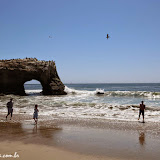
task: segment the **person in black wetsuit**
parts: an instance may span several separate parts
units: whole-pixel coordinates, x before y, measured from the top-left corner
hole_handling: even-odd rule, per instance
[[[140,118],[141,113],[143,117],[143,123],[144,121],[144,114],[145,106],[142,100],[141,102],[139,112],[139,116],[138,121]]]
[[[8,113],[6,117],[6,121],[9,114],[11,114],[11,116],[10,120],[11,120],[13,112],[13,103],[12,99],[13,101],[12,97],[8,103],[7,102]]]

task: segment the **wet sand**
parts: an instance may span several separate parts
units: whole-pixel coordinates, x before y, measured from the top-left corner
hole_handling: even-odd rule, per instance
[[[35,125],[33,121],[29,115],[20,115],[14,115],[13,120],[9,120],[5,121],[4,115],[0,115],[0,131],[0,154],[10,154],[16,152],[20,155],[20,158],[16,158],[21,160],[30,159],[61,159],[103,159],[107,159],[140,160],[144,159],[149,160],[153,159],[155,160],[159,160],[160,155],[159,151],[160,145],[160,123],[152,123],[148,122],[144,123],[107,120],[100,120],[94,119],[90,120],[68,119],[45,119],[48,117],[41,117],[37,125]]]

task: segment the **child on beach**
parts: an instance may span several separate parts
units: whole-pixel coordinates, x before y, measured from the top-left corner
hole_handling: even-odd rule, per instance
[[[36,103],[34,110],[33,119],[34,119],[36,124],[37,124],[38,118],[38,114],[39,110],[37,109],[38,105]]]

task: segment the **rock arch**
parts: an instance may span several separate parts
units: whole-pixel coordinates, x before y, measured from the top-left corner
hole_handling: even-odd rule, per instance
[[[58,75],[56,68],[55,62],[51,61],[39,61],[35,58],[27,58],[23,59],[18,59],[4,60],[0,60],[0,93],[7,94],[26,95],[25,92],[24,87],[24,83],[33,79],[34,79],[40,82],[42,86],[43,94],[46,95],[63,95],[67,93],[64,90],[65,86],[64,85],[61,81]]]

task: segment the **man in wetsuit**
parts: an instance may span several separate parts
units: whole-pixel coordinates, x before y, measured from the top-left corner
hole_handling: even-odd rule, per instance
[[[8,103],[7,102],[8,113],[6,117],[6,121],[9,114],[11,114],[11,116],[10,120],[11,120],[13,111],[13,104],[12,99],[13,101],[12,97]]]
[[[145,106],[143,102],[144,101],[141,101],[139,113],[139,116],[138,121],[140,118],[141,113],[142,113],[143,119],[143,123],[144,121],[144,114]]]

